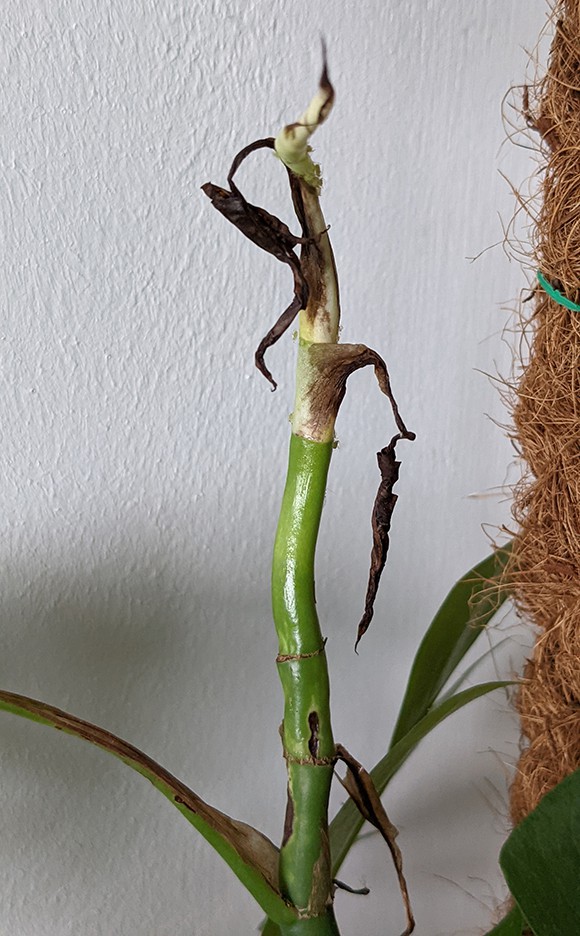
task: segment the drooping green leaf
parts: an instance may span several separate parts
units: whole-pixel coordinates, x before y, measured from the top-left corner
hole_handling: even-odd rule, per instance
[[[536,808],[513,830],[500,852],[500,864],[511,892],[536,936],[566,936],[580,933],[580,770],[577,770],[544,796]]]
[[[454,585],[437,612],[422,641],[415,657],[403,701],[391,741],[391,747],[398,743],[428,711],[454,670],[487,624],[499,609],[509,595],[509,589],[501,584],[503,574],[511,549],[511,543],[492,554],[469,571]]]
[[[470,702],[498,688],[505,688],[513,683],[506,681],[494,681],[485,683],[463,690],[451,698],[434,706],[404,737],[400,739],[376,765],[370,773],[378,792],[382,793],[392,778],[421,740],[446,718]],[[364,821],[351,801],[346,801],[330,824],[330,838],[332,861],[332,874],[336,875],[356,837]]]
[[[523,917],[521,911],[516,904],[506,916],[485,936],[521,936],[528,928],[526,922]]]
[[[438,704],[442,702],[456,694],[461,687],[473,674],[480,665],[491,656],[493,657],[502,646],[511,642],[512,638],[508,636],[499,641],[487,650],[465,669],[449,687],[445,692],[439,695],[437,699]]]
[[[103,729],[37,700],[0,690],[0,709],[57,729],[83,739],[112,754],[150,781],[208,841],[226,862],[269,917],[283,925],[288,925],[297,919],[297,912],[282,899],[278,888],[278,850],[270,840],[249,825],[232,819],[206,803],[184,784],[147,755],[118,737]]]

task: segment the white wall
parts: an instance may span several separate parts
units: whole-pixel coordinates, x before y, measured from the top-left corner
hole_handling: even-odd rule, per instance
[[[501,332],[526,277],[498,245],[472,264],[467,260],[498,241],[514,207],[500,168],[517,184],[534,169],[528,151],[502,145],[501,99],[511,83],[522,82],[527,55],[547,17],[545,0],[376,0],[285,3],[281,1],[6,0],[0,44],[2,289],[0,334],[1,428],[0,464],[2,684],[94,720],[148,751],[213,803],[280,839],[286,787],[277,731],[281,709],[268,595],[269,557],[283,483],[292,394],[293,341],[286,337],[268,358],[281,386],[275,396],[252,366],[254,347],[292,292],[289,272],[236,233],[211,207],[199,189],[207,179],[223,184],[231,157],[241,146],[295,118],[314,90],[320,65],[319,34],[327,39],[336,110],[314,141],[327,181],[324,197],[341,279],[345,340],[364,341],[385,354],[404,416],[418,441],[399,447],[403,462],[389,561],[373,624],[356,657],[351,650],[366,583],[372,502],[377,482],[374,452],[388,440],[393,425],[370,372],[354,376],[341,416],[317,564],[318,602],[330,656],[336,736],[370,767],[384,753],[414,649],[451,582],[489,549],[481,524],[500,525],[510,516],[506,493],[472,498],[504,484],[515,452],[493,420],[507,421],[496,389],[483,374],[511,367]],[[0,936],[221,936],[253,933],[261,912],[206,844],[146,782],[104,754],[36,725],[0,715]],[[428,740],[393,784],[384,802],[400,833],[420,935],[481,932],[504,896],[496,858],[506,827],[506,780],[517,751],[517,726],[502,695],[467,708]],[[400,932],[401,910],[387,852],[372,839],[357,847],[341,876],[373,888],[368,899],[339,895],[336,903],[345,936]],[[240,174],[249,195],[290,216],[283,173],[268,154],[260,154]],[[497,657],[507,676],[522,657],[520,636]]]

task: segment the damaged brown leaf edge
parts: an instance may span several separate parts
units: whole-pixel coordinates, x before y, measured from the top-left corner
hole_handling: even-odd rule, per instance
[[[0,709],[20,715],[87,741],[112,754],[150,781],[214,847],[271,918],[284,917],[288,923],[297,918],[295,909],[287,904],[280,893],[278,878],[279,851],[267,837],[249,825],[233,819],[208,804],[182,782],[142,751],[106,730],[43,702],[0,689]]]
[[[341,744],[336,744],[336,750],[337,758],[343,762],[348,770],[344,779],[339,778],[341,782],[363,817],[377,829],[386,843],[391,853],[396,871],[406,916],[407,924],[401,936],[410,936],[415,927],[415,923],[406,882],[403,872],[403,864],[401,851],[396,841],[398,831],[389,819],[380,799],[379,794],[370,775],[362,766]]]

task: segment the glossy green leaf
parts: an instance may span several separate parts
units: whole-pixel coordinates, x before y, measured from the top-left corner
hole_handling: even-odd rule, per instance
[[[402,738],[396,743],[371,771],[371,776],[379,793],[383,792],[392,778],[422,739],[444,720],[470,702],[496,689],[507,687],[513,683],[504,681],[493,681],[471,687],[436,705]],[[330,825],[330,839],[333,867],[332,874],[336,875],[364,822],[353,802],[349,800],[340,809]]]
[[[481,632],[509,596],[509,588],[499,586],[512,546],[508,544],[490,555],[464,575],[453,587],[438,610],[421,643],[414,660],[402,705],[391,740],[391,747],[398,743],[428,711],[451,675]]]
[[[517,904],[512,909],[507,916],[485,936],[521,936],[528,927]]]
[[[37,700],[0,690],[0,709],[32,720],[86,740],[112,754],[150,781],[206,839],[223,858],[270,918],[286,926],[298,919],[296,911],[283,900],[278,889],[278,850],[271,841],[251,826],[233,819],[210,806],[164,768],[136,748],[105,730]]]
[[[580,769],[545,795],[535,809],[513,830],[500,852],[500,864],[511,892],[536,936],[573,936],[580,933]]]

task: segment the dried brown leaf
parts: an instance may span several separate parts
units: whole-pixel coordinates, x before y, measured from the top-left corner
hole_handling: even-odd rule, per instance
[[[391,853],[396,871],[399,883],[407,920],[407,925],[401,936],[410,936],[415,927],[415,923],[406,882],[403,872],[403,864],[401,851],[396,841],[398,831],[389,819],[383,806],[378,792],[369,773],[363,767],[342,745],[338,744],[336,748],[337,757],[347,766],[347,775],[341,782],[363,817],[377,829],[385,841]]]
[[[266,138],[254,142],[243,148],[234,158],[228,177],[229,190],[208,182],[201,187],[217,210],[255,244],[291,268],[294,281],[294,298],[261,341],[255,354],[255,364],[276,390],[277,385],[264,361],[264,356],[267,349],[276,342],[292,323],[299,311],[307,305],[309,294],[308,285],[302,271],[301,261],[293,250],[297,245],[309,242],[310,238],[292,234],[287,225],[278,218],[265,210],[248,202],[234,182],[234,176],[242,162],[254,151],[264,148],[274,149],[274,138]],[[291,175],[288,171],[295,206],[298,201]]]
[[[355,649],[371,623],[374,613],[374,604],[381,576],[386,563],[390,540],[389,535],[392,516],[398,497],[393,492],[393,488],[399,477],[400,462],[395,457],[396,442],[402,437],[398,433],[388,445],[377,453],[377,458],[381,479],[375,500],[371,519],[373,538],[369,573],[364,612],[358,627]]]

